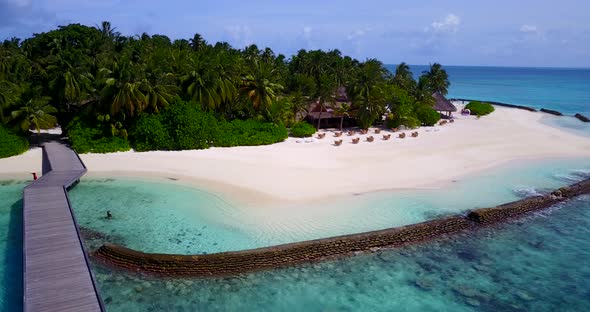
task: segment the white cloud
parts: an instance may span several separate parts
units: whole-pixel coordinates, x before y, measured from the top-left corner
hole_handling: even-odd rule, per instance
[[[521,26],[520,31],[524,33],[537,33],[538,31],[537,27],[536,26],[524,24],[524,25]]]
[[[7,5],[12,5],[16,7],[24,8],[25,7],[29,7],[32,3],[32,1],[30,0],[7,0],[5,1],[9,4]]]
[[[359,38],[365,35],[367,31],[360,29],[354,31],[347,36],[347,40],[354,40]]]
[[[519,39],[517,40],[540,41],[546,41],[547,37],[545,32],[537,28],[537,27],[538,26],[525,24],[520,27],[520,31],[521,35]]]
[[[461,22],[460,18],[454,14],[449,14],[441,21],[433,21],[428,29],[427,27],[427,31],[432,31],[436,33],[453,33],[458,31],[459,26]]]
[[[232,25],[225,28],[230,37],[233,42],[229,42],[234,46],[239,47],[244,47],[249,45],[253,43],[252,36],[252,32],[249,26],[245,25]]]
[[[452,45],[456,42],[456,38],[455,33],[458,32],[461,21],[460,17],[451,13],[441,20],[436,20],[426,27],[425,27],[423,32],[419,35],[414,36],[409,42],[409,47],[416,53],[423,55],[435,56],[441,51]]]
[[[303,38],[307,40],[309,40],[311,37],[312,29],[313,31],[312,27],[306,26],[303,29]]]

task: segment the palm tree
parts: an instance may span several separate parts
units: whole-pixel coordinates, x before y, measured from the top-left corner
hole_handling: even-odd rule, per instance
[[[0,125],[6,121],[4,111],[9,109],[13,104],[18,102],[20,93],[23,90],[17,85],[5,80],[1,80],[0,83]]]
[[[199,33],[195,33],[192,39],[190,39],[189,44],[194,51],[199,51],[203,49],[207,44],[205,40],[203,38]]]
[[[89,90],[94,78],[90,73],[78,74],[76,69],[72,68],[67,62],[66,71],[59,71],[57,76],[49,82],[50,89],[56,94],[55,99],[59,104],[66,104],[69,111],[70,104],[79,103],[83,101],[88,97],[86,91]],[[57,66],[51,65],[47,67],[57,70]]]
[[[400,87],[407,91],[412,91],[416,87],[416,83],[414,79],[411,71],[409,65],[402,61],[396,68],[395,74],[393,78],[393,82]]]
[[[142,91],[146,96],[146,108],[153,112],[157,113],[163,108],[169,106],[175,94],[177,94],[178,88],[174,85],[154,83],[150,83],[147,79],[143,79],[141,87],[142,87]]]
[[[103,21],[100,26],[98,25],[95,26],[101,33],[104,37],[112,40],[117,37],[118,37],[122,34],[116,31],[116,28],[111,26],[111,23],[107,21]]]
[[[190,44],[188,40],[184,39],[177,39],[173,41],[174,52],[175,51],[179,51],[186,50],[190,48]]]
[[[275,57],[275,55],[271,48],[267,48],[269,47],[265,48],[264,52],[262,52],[261,57],[262,61],[269,63],[272,62]]]
[[[442,95],[446,95],[448,92],[448,88],[450,84],[446,70],[443,69],[441,64],[435,63],[430,66],[430,71],[424,71],[422,75],[426,77],[426,81],[428,88],[432,93],[437,92],[441,93]]]
[[[268,108],[272,102],[276,97],[277,93],[283,89],[282,85],[272,82],[275,70],[270,63],[260,62],[258,60],[254,60],[248,73],[242,79],[242,83],[239,89],[239,93],[250,101],[254,109],[258,110],[262,108]]]
[[[321,114],[325,107],[325,103],[333,102],[336,88],[337,88],[336,81],[331,77],[327,74],[323,74],[319,77],[317,90],[318,102],[320,109],[318,116],[318,125],[317,129],[320,129],[321,123]]]
[[[340,116],[341,118],[340,127],[340,131],[342,131],[343,127],[343,121],[345,116],[349,117],[349,115],[350,105],[343,103],[338,107],[334,109],[334,112],[336,116]]]
[[[291,106],[292,104],[288,98],[280,98],[275,101],[272,101],[266,110],[266,117],[267,121],[277,125],[281,123],[286,121],[288,123],[292,121],[291,114]]]
[[[101,101],[103,105],[112,117],[122,112],[131,117],[141,112],[146,107],[148,99],[146,95],[141,91],[142,82],[133,80],[132,77],[133,76],[129,68],[129,62],[123,61],[113,63],[113,69],[111,70],[105,68],[101,69],[101,74],[105,76],[101,81],[102,87],[100,91]]]
[[[373,86],[370,92],[368,98],[363,95],[358,95],[355,101],[358,107],[358,113],[357,117],[359,122],[360,127],[364,129],[368,129],[385,111],[386,103],[386,99],[387,95],[386,92],[387,84],[378,84],[380,85]]]
[[[291,100],[292,106],[291,104],[292,115],[294,119],[296,122],[299,116],[302,112],[305,113],[307,112],[307,104],[306,99],[300,91],[296,91],[291,93]]]
[[[357,73],[353,88],[351,88],[352,92],[354,98],[360,98],[369,99],[371,91],[376,85],[383,81],[386,74],[386,70],[383,66],[381,62],[375,59],[369,59],[362,64]]]
[[[208,56],[199,57],[192,60],[192,70],[181,78],[181,83],[182,89],[186,96],[191,99],[199,102],[203,108],[213,110],[218,108],[225,102],[232,100],[236,92],[234,81],[231,72],[215,60],[211,60]]]
[[[16,110],[11,112],[10,121],[11,123],[19,128],[21,132],[26,133],[32,126],[39,134],[41,129],[52,128],[57,122],[57,118],[50,114],[58,112],[53,106],[48,104],[50,97],[36,97],[26,102],[23,106]]]
[[[4,50],[0,50],[0,81],[6,79],[6,77],[10,71],[11,63],[11,54],[7,52],[3,54]]]

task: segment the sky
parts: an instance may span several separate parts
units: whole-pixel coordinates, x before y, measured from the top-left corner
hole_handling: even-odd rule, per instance
[[[419,1],[373,0],[304,0],[290,1],[232,0],[200,1],[178,0],[156,1],[149,0],[0,0],[0,40],[16,36],[22,38],[53,29],[60,25],[75,23],[93,26],[107,20],[125,36],[144,33],[166,35],[173,39],[188,38],[199,32],[208,42],[227,41],[235,48],[242,48],[250,44],[272,48],[275,52],[289,56],[301,49],[339,49],[342,53],[359,59],[376,58],[387,64],[396,64],[403,61],[410,64],[427,64],[435,62],[448,65],[517,66],[550,67],[590,67],[590,1],[586,0],[477,0],[423,0]]]

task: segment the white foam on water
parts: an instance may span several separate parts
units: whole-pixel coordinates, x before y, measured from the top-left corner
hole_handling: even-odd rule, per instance
[[[590,169],[577,169],[571,171],[573,175],[577,176],[583,179],[589,179],[590,177]]]
[[[554,177],[555,179],[566,182],[571,183],[575,183],[584,180],[584,178],[579,175],[572,173],[561,173],[559,174],[555,174]]]
[[[540,196],[544,195],[544,194],[534,187],[530,186],[518,186],[514,188],[513,189],[514,194],[518,196],[518,197],[525,198],[536,196]]]

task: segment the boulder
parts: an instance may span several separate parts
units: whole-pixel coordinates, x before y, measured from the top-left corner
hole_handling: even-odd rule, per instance
[[[590,119],[587,117],[579,113],[575,114],[574,117],[575,117],[581,121],[584,122],[590,122]]]
[[[564,115],[560,112],[555,110],[552,110],[543,108],[539,111],[546,113],[558,116],[562,116]]]

